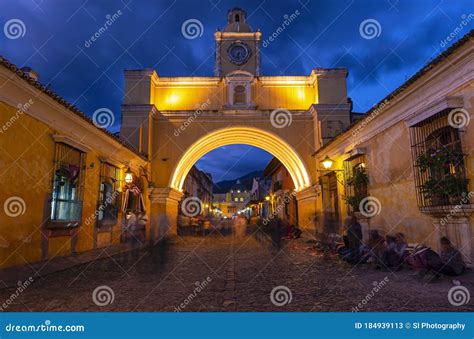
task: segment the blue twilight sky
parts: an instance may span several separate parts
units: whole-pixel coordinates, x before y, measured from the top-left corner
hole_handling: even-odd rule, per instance
[[[106,107],[115,113],[115,123],[110,129],[115,132],[120,128],[120,106],[123,96],[123,69],[155,68],[160,76],[212,75],[214,60],[213,31],[225,26],[228,9],[237,6],[246,9],[251,26],[262,31],[264,40],[283,24],[285,14],[300,13],[275,41],[262,49],[262,67],[264,75],[307,75],[315,67],[348,67],[348,94],[354,101],[354,111],[364,112],[403,82],[431,59],[452,44],[443,40],[457,30],[455,41],[474,27],[474,8],[472,0],[359,0],[297,0],[291,1],[259,0],[93,0],[0,0],[0,54],[20,66],[30,66],[39,72],[41,81],[89,115],[99,108]],[[252,170],[263,168],[270,158],[268,154],[239,145],[210,153],[198,164],[216,178],[233,178]],[[181,26],[187,19],[198,19],[202,24],[202,36],[195,39],[186,39],[181,32]],[[23,25],[21,35],[18,39],[8,39],[5,29],[11,19],[20,19]],[[121,13],[113,24],[92,44],[85,43],[107,21],[106,16]],[[376,37],[365,39],[359,28],[364,20],[376,20]]]

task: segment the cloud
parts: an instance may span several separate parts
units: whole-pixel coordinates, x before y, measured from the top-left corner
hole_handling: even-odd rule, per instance
[[[98,108],[107,107],[116,114],[116,124],[111,128],[114,132],[120,129],[120,107],[123,97],[123,69],[155,68],[160,76],[212,75],[214,66],[214,48],[213,33],[217,27],[224,28],[227,18],[227,10],[235,6],[235,0],[212,1],[207,2],[175,0],[151,1],[144,0],[96,2],[79,0],[59,1],[48,0],[42,1],[21,0],[2,3],[0,22],[3,26],[8,19],[17,18],[25,22],[26,34],[22,39],[10,40],[0,33],[0,53],[21,67],[27,65],[38,71],[42,82],[90,115]],[[472,0],[462,0],[454,2],[424,1],[355,1],[351,0],[331,1],[263,1],[239,0],[238,5],[247,10],[251,26],[255,29],[260,28],[265,39],[284,23],[284,16],[299,11],[300,15],[267,47],[262,49],[262,66],[264,75],[307,75],[314,67],[345,67],[349,69],[348,89],[356,111],[365,111],[399,85],[443,49],[439,43],[460,24],[462,15],[472,13]],[[359,33],[359,23],[368,18],[379,20],[382,29],[380,37],[370,40],[363,39]],[[203,23],[202,37],[191,40],[184,38],[181,32],[181,24],[192,17]],[[120,10],[122,14],[91,46],[86,47],[85,42],[105,24],[108,16]],[[472,20],[461,35],[468,32],[474,25]],[[247,170],[243,163],[238,167]],[[236,175],[234,168],[230,173]]]
[[[198,168],[212,174],[214,182],[218,182],[224,180],[235,179],[247,173],[257,170],[263,170],[272,158],[272,155],[267,152],[255,147],[246,145],[237,144],[235,145],[230,145],[215,149],[207,154],[199,160],[196,164]]]

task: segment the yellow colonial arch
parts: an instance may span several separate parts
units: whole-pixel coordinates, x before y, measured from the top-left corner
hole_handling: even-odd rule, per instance
[[[260,129],[249,127],[231,127],[217,130],[204,136],[192,144],[183,155],[174,169],[169,184],[171,188],[181,191],[186,177],[194,164],[203,156],[209,152],[219,147],[234,144],[244,144],[258,147],[270,153],[278,159],[286,168],[290,174],[294,183],[295,190],[298,191],[311,186],[311,181],[307,169],[303,161],[296,151],[291,146],[278,136]]]

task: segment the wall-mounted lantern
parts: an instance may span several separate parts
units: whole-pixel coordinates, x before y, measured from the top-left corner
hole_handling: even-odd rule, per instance
[[[133,174],[130,168],[128,168],[125,173],[125,181],[127,184],[131,184],[133,181]]]
[[[320,162],[324,165],[323,166],[326,170],[330,170],[334,162],[331,158],[328,158],[330,157],[326,155],[326,157]]]
[[[339,169],[332,169],[334,162],[327,154],[326,156],[321,162],[323,166],[324,170],[320,172],[322,172],[325,171],[336,174],[336,179],[340,184],[344,185],[343,170]]]

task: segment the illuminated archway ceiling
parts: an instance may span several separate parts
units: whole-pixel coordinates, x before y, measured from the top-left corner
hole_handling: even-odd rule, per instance
[[[232,127],[215,131],[203,137],[191,145],[183,155],[174,170],[170,183],[170,187],[181,191],[186,177],[192,167],[202,156],[215,149],[224,146],[234,144],[245,144],[258,147],[270,153],[280,161],[290,173],[296,190],[298,191],[310,186],[310,178],[305,165],[295,150],[278,136],[259,129],[247,127]]]

